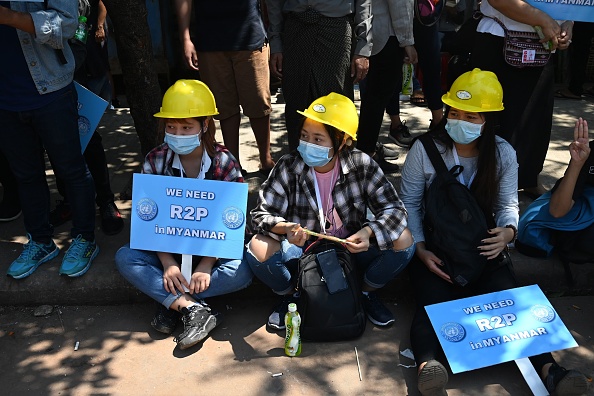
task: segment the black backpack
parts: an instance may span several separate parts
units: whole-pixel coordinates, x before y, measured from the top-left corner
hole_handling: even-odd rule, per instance
[[[299,270],[298,287],[300,294],[298,305],[298,310],[302,319],[300,333],[303,339],[309,341],[340,341],[356,338],[364,332],[366,324],[366,318],[362,302],[362,294],[355,266],[351,259],[351,255],[342,245],[324,240],[318,240],[308,247],[299,261]]]
[[[458,181],[456,177],[462,172],[463,168],[457,165],[448,170],[431,136],[426,134],[419,138],[423,145],[436,171],[436,176],[430,185],[425,198],[424,230],[427,248],[443,261],[445,269],[455,284],[465,286],[480,277],[487,264],[487,258],[480,255],[478,248],[481,244],[481,240],[488,237],[488,223],[484,213],[469,189]]]

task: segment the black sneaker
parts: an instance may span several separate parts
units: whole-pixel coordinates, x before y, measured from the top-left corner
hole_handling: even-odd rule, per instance
[[[162,304],[157,304],[157,309],[153,318],[150,324],[153,328],[159,332],[170,335],[175,329],[177,325],[181,318],[181,314],[174,310],[165,308]]]
[[[120,213],[117,207],[113,201],[99,207],[99,211],[101,219],[101,227],[105,235],[114,235],[119,233],[123,229],[124,223]]]
[[[577,370],[567,370],[556,363],[553,363],[544,382],[548,391],[552,395],[581,395],[586,394],[588,387],[588,382],[585,376]]]
[[[424,396],[436,396],[447,395],[445,388],[448,381],[448,374],[446,368],[439,362],[435,360],[429,360],[418,375],[418,384],[417,384],[419,392]]]
[[[390,312],[380,300],[375,292],[368,292],[367,294],[363,294],[363,303],[365,311],[369,320],[373,323],[378,326],[387,326],[395,322],[395,319],[391,312]]]
[[[277,306],[273,310],[268,319],[268,326],[276,330],[281,330],[285,329],[285,324],[284,322],[285,316],[288,310],[288,305],[291,303],[298,303],[298,298],[291,295],[288,296],[284,296]]]
[[[9,222],[17,219],[22,213],[21,209],[20,204],[10,204],[4,201],[0,202],[0,222]]]
[[[71,206],[67,201],[61,200],[56,200],[57,203],[54,209],[51,211],[49,216],[50,222],[55,228],[71,220],[72,216]]]
[[[382,151],[383,157],[383,158],[391,160],[395,160],[399,158],[399,153],[395,150],[393,150],[378,142],[376,145],[375,152]]]
[[[408,148],[412,142],[413,138],[405,122],[402,122],[400,125],[393,129],[390,129],[389,138],[400,147]]]
[[[372,158],[379,166],[385,174],[393,173],[398,171],[400,167],[396,164],[389,162],[384,158],[383,150],[381,151],[376,151],[372,157]]]
[[[182,333],[176,337],[177,346],[182,350],[187,349],[197,344],[206,338],[210,332],[222,321],[222,315],[218,313],[212,313],[210,307],[202,302],[202,304],[198,303],[188,308],[182,308],[182,321],[184,325],[184,329]]]

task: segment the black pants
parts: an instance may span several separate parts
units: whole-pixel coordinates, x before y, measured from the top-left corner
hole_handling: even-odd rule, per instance
[[[486,269],[478,280],[464,288],[450,284],[431,272],[427,268],[416,256],[409,265],[410,275],[417,304],[415,315],[411,327],[410,335],[411,343],[417,365],[433,359],[446,361],[438,358],[444,355],[424,306],[466,297],[514,288],[518,286],[512,266],[503,265]],[[548,363],[553,363],[554,359],[550,353],[529,357],[535,369],[540,373],[541,368]]]
[[[552,58],[545,67],[529,67],[519,68],[508,65],[505,61],[503,55],[504,38],[486,33],[477,33],[472,54],[472,67],[494,72],[502,86],[504,109],[501,113],[500,128],[497,134],[512,144],[516,151],[519,167],[518,188],[532,188],[538,186],[538,176],[542,170],[549,144],[552,125],[552,116],[554,101],[554,59]]]
[[[0,183],[3,188],[3,193],[2,202],[9,206],[16,206],[20,207],[18,188],[17,182],[10,168],[7,158],[0,151]]]
[[[92,136],[84,153],[84,157],[94,182],[96,193],[95,201],[98,206],[102,206],[110,202],[113,202],[115,197],[111,189],[109,175],[104,148],[102,144],[102,137],[96,130]],[[65,185],[62,179],[56,176],[56,182],[59,193],[68,201]]]
[[[570,70],[570,78],[568,87],[570,91],[576,95],[581,95],[583,92],[583,85],[586,79],[586,70],[592,38],[594,37],[594,23],[590,22],[575,22],[573,30],[572,42],[569,48],[570,56],[570,62],[569,66]]]
[[[365,87],[361,91],[361,105],[359,123],[357,138],[357,148],[366,153],[374,153],[376,145],[383,120],[384,110],[396,88],[401,85],[402,79],[401,69],[404,56],[404,50],[400,46],[396,37],[391,36],[388,40],[383,49],[376,55],[372,55],[369,59],[369,70],[366,79],[360,83]]]

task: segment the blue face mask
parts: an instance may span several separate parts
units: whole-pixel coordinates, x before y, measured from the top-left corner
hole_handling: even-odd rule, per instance
[[[453,141],[459,144],[468,144],[480,137],[484,123],[480,124],[476,124],[466,121],[454,119],[447,119],[447,122],[445,126],[446,131]]]
[[[179,155],[185,155],[189,154],[195,150],[196,148],[200,146],[200,139],[198,134],[192,135],[174,135],[169,133],[165,133],[165,138],[164,140],[173,151]]]
[[[325,165],[329,163],[331,159],[329,156],[329,152],[331,148],[310,143],[300,140],[299,145],[297,149],[301,156],[303,160],[308,166],[313,167],[320,167]]]

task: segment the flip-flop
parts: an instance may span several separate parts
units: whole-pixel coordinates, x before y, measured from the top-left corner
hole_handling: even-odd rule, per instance
[[[423,92],[421,91],[414,91],[410,98],[410,103],[417,106],[422,107],[426,107],[427,103]]]
[[[581,100],[582,98],[581,96],[577,95],[574,94],[570,91],[566,89],[560,89],[556,91],[555,92],[554,96],[557,98],[568,99],[577,100]]]

